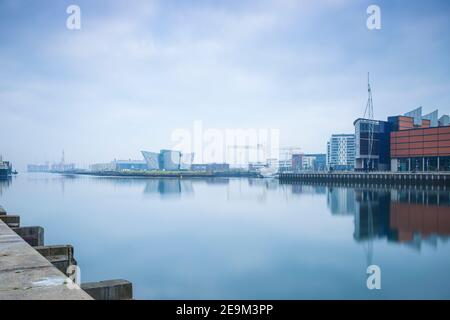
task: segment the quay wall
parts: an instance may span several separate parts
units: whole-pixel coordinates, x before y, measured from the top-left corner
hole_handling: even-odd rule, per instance
[[[450,172],[438,173],[403,173],[381,172],[372,172],[368,173],[354,172],[334,172],[332,173],[282,173],[278,176],[281,182],[299,181],[312,182],[342,182],[365,183],[389,184],[416,185],[435,185],[450,186]]]

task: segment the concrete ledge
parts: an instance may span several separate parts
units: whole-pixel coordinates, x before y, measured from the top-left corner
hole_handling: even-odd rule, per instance
[[[126,300],[133,299],[132,287],[132,283],[126,280],[119,279],[113,280],[94,282],[89,283],[81,284],[81,288],[96,300]]]
[[[22,227],[12,228],[12,230],[31,246],[43,246],[44,244],[44,230],[42,227],[38,226],[32,226],[28,227]]]
[[[93,300],[90,296],[79,287],[71,282],[71,280],[62,273],[7,226],[4,222],[0,220],[0,300],[15,300],[19,299],[26,300],[42,299],[59,300]],[[66,285],[70,282],[71,286]]]
[[[0,220],[10,227],[20,227],[20,216],[16,215],[1,215],[0,218]]]
[[[53,246],[38,246],[33,248],[50,262],[59,270],[65,274],[67,274],[67,270],[70,265],[77,265],[76,261],[73,254],[74,250],[71,245],[57,245]]]

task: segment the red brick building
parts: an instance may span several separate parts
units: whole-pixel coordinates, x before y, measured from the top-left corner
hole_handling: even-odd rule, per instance
[[[422,125],[419,126],[415,125],[413,117],[401,116],[390,118],[390,122],[395,124],[397,131],[390,132],[390,145],[391,171],[413,171],[417,172],[428,171],[450,171],[450,126],[444,126],[430,127],[430,120],[422,119]]]

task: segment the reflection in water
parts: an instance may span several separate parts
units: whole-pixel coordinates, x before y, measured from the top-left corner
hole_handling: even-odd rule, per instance
[[[0,179],[0,197],[3,193],[3,191],[7,189],[10,185],[12,181],[12,178],[10,177],[5,179]]]
[[[354,238],[357,242],[370,241],[379,238],[385,238],[389,241],[395,242],[408,243],[419,249],[421,242],[425,240],[430,244],[437,244],[436,239],[447,239],[450,235],[450,194],[448,190],[413,189],[415,188],[397,189],[367,188],[357,187],[353,188],[347,187],[327,187],[327,203],[333,215],[354,215]]]
[[[402,191],[392,192],[392,196],[389,208],[390,212],[390,217],[389,221],[390,229],[395,232],[396,240],[402,242],[412,242],[419,247],[422,240],[427,240],[427,243],[436,245],[436,237],[445,238],[450,237],[450,193],[447,191],[429,191],[407,190],[400,190]]]
[[[194,191],[192,184],[192,180],[176,179],[151,179],[146,181],[146,185],[144,191],[145,194],[151,194],[158,193],[162,196],[167,197],[176,196],[180,196],[182,193],[189,194],[193,193]]]
[[[355,210],[355,190],[353,189],[338,187],[326,187],[327,193],[327,203],[333,215],[353,215]]]

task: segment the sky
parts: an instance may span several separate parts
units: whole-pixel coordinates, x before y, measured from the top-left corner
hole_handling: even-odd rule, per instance
[[[281,146],[298,146],[306,153],[325,153],[327,141],[332,133],[354,133],[353,121],[363,115],[367,99],[367,71],[371,76],[375,119],[385,120],[387,116],[402,114],[421,105],[428,113],[438,108],[441,114],[450,112],[450,1],[444,1],[284,0],[234,1],[216,0],[156,1],[92,0],[50,1],[0,0],[0,153],[19,170],[25,170],[26,164],[59,161],[63,149],[67,162],[75,162],[80,166],[117,159],[141,159],[140,150],[156,150],[173,147],[172,132],[181,129],[192,130],[195,121],[201,121],[204,128],[228,129],[249,128],[258,129],[271,128],[279,130]],[[66,26],[67,6],[77,4],[81,10],[81,30],[69,30]],[[367,6],[377,4],[381,10],[381,30],[369,30],[366,25]]]

